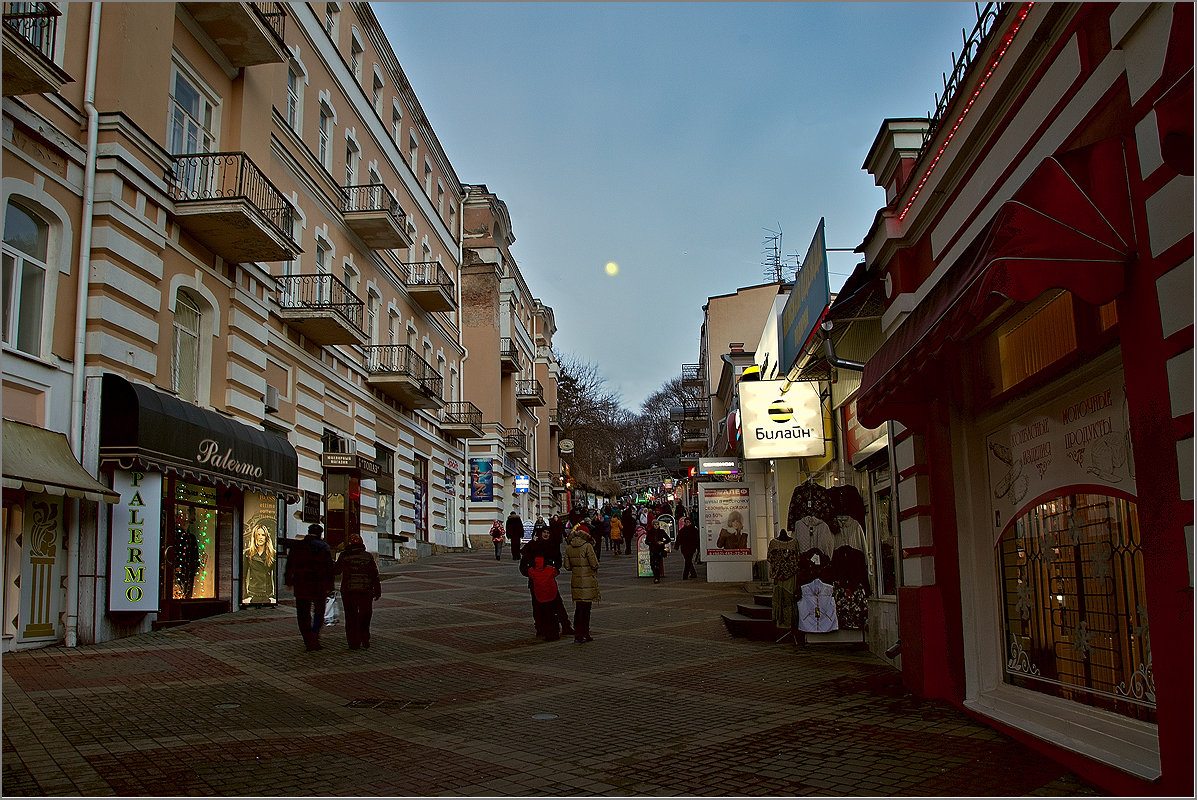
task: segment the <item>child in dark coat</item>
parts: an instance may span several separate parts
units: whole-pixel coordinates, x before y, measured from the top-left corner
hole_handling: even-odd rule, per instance
[[[556,609],[559,592],[557,582],[558,568],[546,563],[543,557],[537,556],[527,572],[532,584],[534,620],[538,636],[547,641],[553,641],[560,638]]]

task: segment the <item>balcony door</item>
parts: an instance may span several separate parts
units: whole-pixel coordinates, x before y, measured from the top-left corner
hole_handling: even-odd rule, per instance
[[[168,147],[171,154],[177,156],[194,156],[213,152],[216,144],[216,130],[217,105],[211,94],[202,89],[199,83],[188,76],[176,63],[172,68],[171,94],[168,115]],[[197,199],[211,196],[211,184],[217,172],[207,159],[182,159],[176,163],[176,180],[188,198]]]

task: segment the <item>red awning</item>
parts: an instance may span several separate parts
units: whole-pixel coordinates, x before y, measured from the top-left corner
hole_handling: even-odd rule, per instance
[[[1003,205],[980,240],[963,255],[865,365],[857,408],[860,422],[872,428],[889,419],[911,418],[914,408],[923,406],[934,386],[915,377],[951,340],[961,340],[1004,299],[1027,303],[1051,288],[1063,288],[1092,305],[1108,304],[1123,290],[1126,265],[1134,248],[1135,237],[1130,205],[1125,149],[1120,139],[1114,138],[1045,159],[1012,198]]]

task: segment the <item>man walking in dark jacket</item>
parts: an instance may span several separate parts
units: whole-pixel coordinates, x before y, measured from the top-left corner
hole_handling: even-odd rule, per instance
[[[514,508],[510,513],[505,523],[507,536],[510,541],[513,560],[520,560],[521,541],[523,534],[523,524],[522,520]]]
[[[677,542],[678,548],[684,556],[685,562],[682,579],[692,578],[697,579],[697,573],[694,564],[694,557],[700,546],[700,538],[698,529],[694,526],[688,517],[683,515],[680,519],[682,526],[677,535]]]
[[[334,573],[342,575],[341,594],[344,605],[346,633],[349,649],[370,648],[370,624],[372,616],[372,603],[381,597],[381,586],[376,562],[371,554],[366,551],[362,537],[356,533],[349,536],[348,544],[334,566]]]
[[[307,651],[320,650],[319,632],[324,620],[327,597],[334,589],[332,557],[330,547],[322,540],[323,528],[320,524],[311,524],[306,537],[290,548],[284,579],[285,587],[294,590],[298,623]]]

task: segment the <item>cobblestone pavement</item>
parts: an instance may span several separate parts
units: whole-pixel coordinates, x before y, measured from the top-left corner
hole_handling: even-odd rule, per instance
[[[751,642],[728,636],[718,615],[749,599],[743,585],[677,580],[681,565],[667,562],[664,583],[635,578],[631,558],[606,555],[600,573],[603,601],[595,604],[590,644],[535,639],[528,591],[512,560],[477,551],[438,556],[391,568],[375,610],[371,648],[348,651],[342,626],[324,629],[321,652],[304,652],[291,606],[255,609],[93,646],[25,651],[3,657],[3,795],[278,796],[845,796],[1098,795],[1059,766],[941,702],[921,701],[904,690],[894,669],[867,652]],[[568,608],[568,574],[560,578]]]

